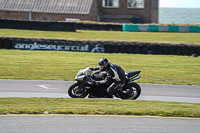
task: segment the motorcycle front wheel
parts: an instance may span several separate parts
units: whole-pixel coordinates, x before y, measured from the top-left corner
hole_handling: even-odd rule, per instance
[[[71,98],[85,98],[88,94],[87,89],[86,91],[85,87],[81,87],[79,84],[75,83],[76,84],[71,85],[68,90],[68,93]]]

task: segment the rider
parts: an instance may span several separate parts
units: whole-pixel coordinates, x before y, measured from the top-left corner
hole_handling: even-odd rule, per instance
[[[110,95],[114,95],[117,90],[117,89],[122,90],[122,84],[123,86],[126,80],[125,72],[124,71],[120,66],[110,63],[107,58],[103,58],[98,61],[98,66],[100,67],[90,68],[93,72],[93,70],[97,71],[95,70],[100,70],[101,72],[105,72],[106,74],[106,76],[104,80],[97,81],[93,81],[93,84],[98,85],[105,85],[109,84],[109,81],[110,83],[111,79],[113,79],[113,83],[107,88],[107,93]]]

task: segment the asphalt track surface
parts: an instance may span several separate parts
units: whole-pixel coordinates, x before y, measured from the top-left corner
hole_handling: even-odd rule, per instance
[[[42,80],[14,80],[0,79],[0,97],[4,98],[7,97],[22,97],[26,98],[35,97],[40,97],[61,98],[69,98],[69,96],[67,93],[69,86],[76,82],[72,81],[62,81]],[[200,103],[200,86],[179,85],[171,85],[151,84],[140,84],[142,91],[141,96],[137,99],[139,100],[143,100],[164,101],[185,102],[192,103]]]
[[[52,116],[46,115],[48,116],[0,116],[0,132],[3,133],[200,133],[200,119],[173,118],[148,117],[137,117],[115,116],[68,116],[64,115],[56,116],[57,115]]]
[[[81,116],[59,115],[9,115],[7,116],[0,116],[0,133],[125,133],[178,133],[176,132],[185,133],[200,133],[200,119],[178,118],[171,118],[149,117],[138,117],[116,116]],[[26,97],[24,98],[35,97],[69,98],[68,93],[67,95],[68,87],[72,84],[76,82],[72,81],[60,81],[38,80],[10,80],[0,79],[0,97]],[[140,100],[168,101],[183,102],[200,103],[200,86],[193,86],[171,85],[147,84],[140,84],[142,88],[142,93],[139,99]]]

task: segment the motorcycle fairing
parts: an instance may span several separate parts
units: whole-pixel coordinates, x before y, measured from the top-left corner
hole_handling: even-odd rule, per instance
[[[87,74],[91,74],[92,73],[89,68],[90,67],[88,67],[84,69],[80,69],[77,74],[75,78],[76,81],[83,81],[86,76],[84,75]]]
[[[141,71],[137,70],[135,71],[130,71],[126,72],[126,76],[127,76],[131,79],[133,79],[139,75]]]

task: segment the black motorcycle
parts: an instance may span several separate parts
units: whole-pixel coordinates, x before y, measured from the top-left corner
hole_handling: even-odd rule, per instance
[[[87,68],[79,70],[79,71],[76,76],[75,79],[77,82],[69,87],[68,92],[69,96],[72,98],[84,98],[89,94],[88,98],[108,98],[108,93],[107,95],[106,89],[112,84],[112,80],[109,85],[93,85],[92,82],[93,80],[97,81],[98,80],[102,80],[103,77],[104,79],[105,74],[102,72],[96,72],[92,73],[92,72],[88,66]],[[122,90],[118,91],[114,94],[115,97],[123,99],[136,99],[140,96],[141,92],[141,87],[136,83],[132,81],[139,79],[141,76],[139,75],[141,71],[137,70],[138,71],[129,71],[125,73],[126,77],[126,81],[124,85],[122,86]],[[112,98],[112,96],[109,97]]]

